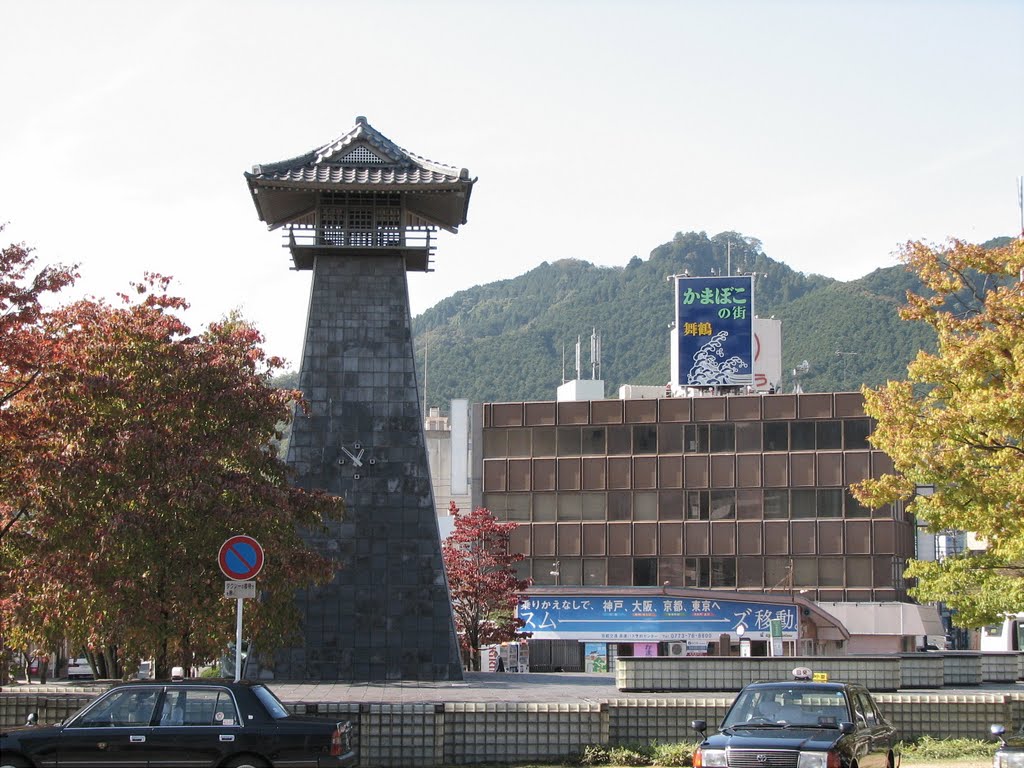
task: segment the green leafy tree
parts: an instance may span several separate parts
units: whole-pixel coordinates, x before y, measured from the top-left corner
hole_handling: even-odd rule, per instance
[[[920,351],[907,370],[907,378],[866,392],[866,411],[878,421],[870,442],[893,458],[895,473],[857,484],[852,491],[863,504],[876,506],[902,499],[910,500],[910,510],[933,531],[952,529],[977,532],[988,544],[983,555],[967,553],[938,562],[913,561],[906,575],[918,580],[911,594],[924,601],[941,601],[957,611],[957,623],[966,627],[992,622],[1003,612],[1024,610],[1024,290],[1021,279],[1024,268],[1024,239],[989,248],[953,241],[941,248],[910,242],[902,251],[902,261],[919,276],[928,291],[907,293],[908,304],[900,313],[905,319],[921,321],[936,329],[938,352]],[[932,495],[914,495],[920,485],[934,488]]]
[[[25,425],[24,450],[13,468],[21,482],[5,487],[3,501],[9,508],[30,510],[26,520],[11,529],[3,541],[0,618],[11,630],[48,639],[63,633],[75,647],[88,647],[100,674],[122,675],[124,662],[154,657],[157,675],[167,675],[173,665],[189,666],[218,657],[233,634],[235,602],[222,599],[224,579],[217,565],[218,548],[231,534],[246,533],[261,541],[267,556],[257,584],[264,597],[247,605],[246,630],[258,649],[271,649],[293,638],[298,619],[293,599],[294,591],[328,578],[333,568],[305,546],[297,531],[342,514],[340,499],[291,487],[287,467],[272,447],[299,393],[272,387],[271,377],[282,361],[264,354],[260,332],[235,315],[194,336],[178,315],[188,304],[166,293],[167,278],[149,276],[117,305],[86,299],[55,311],[47,322],[52,363],[10,405]]]
[[[516,527],[515,522],[499,523],[488,509],[480,508],[463,514],[452,500],[449,510],[454,519],[454,531],[443,543],[443,556],[449,584],[456,627],[465,665],[479,671],[479,651],[482,646],[514,640],[523,622],[514,616],[519,594],[528,587],[528,582],[517,578],[513,564],[522,560],[524,555],[509,551],[509,535]]]

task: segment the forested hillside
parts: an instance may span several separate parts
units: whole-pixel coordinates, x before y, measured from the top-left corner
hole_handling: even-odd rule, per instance
[[[595,327],[602,335],[602,372],[608,396],[614,397],[623,383],[662,385],[669,380],[669,326],[673,319],[673,285],[667,278],[675,274],[697,275],[755,273],[756,314],[783,321],[783,370],[789,372],[805,359],[810,371],[800,379],[804,391],[853,390],[864,384],[875,387],[890,378],[903,378],[907,362],[922,348],[934,348],[934,337],[926,326],[901,321],[896,314],[908,288],[918,289],[919,282],[901,266],[881,269],[850,283],[799,273],[765,255],[758,240],[730,231],[713,236],[692,232],[676,234],[672,241],[656,248],[646,261],[635,256],[624,268],[608,268],[570,259],[543,264],[521,276],[459,292],[414,319],[413,324],[421,388],[424,374],[424,349],[427,345],[427,403],[447,411],[451,398],[466,398],[473,402],[552,399],[562,379],[563,348],[566,355],[566,376],[573,378],[576,337],[583,336],[585,378],[589,378],[589,335]],[[783,390],[793,387],[788,373],[780,383]],[[826,250],[821,256],[823,266],[830,259]]]

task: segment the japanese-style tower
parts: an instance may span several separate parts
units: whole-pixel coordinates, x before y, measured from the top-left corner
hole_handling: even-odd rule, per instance
[[[296,414],[288,456],[300,487],[325,490],[346,499],[347,518],[324,533],[306,533],[309,544],[338,564],[331,584],[298,594],[304,644],[281,653],[275,660],[276,678],[304,680],[459,680],[462,673],[440,543],[415,371],[406,271],[429,271],[437,228],[455,232],[466,220],[473,180],[465,170],[432,162],[402,149],[369,125],[364,117],[357,117],[355,127],[335,140],[294,159],[256,166],[246,176],[259,217],[272,229],[283,227],[295,269],[314,271],[298,385],[312,408],[308,416]]]

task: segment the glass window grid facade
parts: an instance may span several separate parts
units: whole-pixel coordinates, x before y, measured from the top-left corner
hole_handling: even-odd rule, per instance
[[[873,524],[905,523],[900,507],[867,510],[854,499],[846,486],[765,488],[743,486],[744,478],[737,475],[734,488],[674,488],[485,492],[483,502],[498,518],[525,524],[583,525],[604,527],[603,535],[586,537],[601,542],[601,552],[582,550],[577,558],[542,544],[520,564],[520,575],[532,577],[536,584],[643,586],[664,585],[766,591],[820,592],[821,599],[898,599],[905,596],[902,572],[909,546],[899,532],[886,534],[896,552],[880,552],[872,546]],[[485,459],[522,458],[624,457],[783,453],[869,451],[870,419],[861,417],[735,422],[572,425],[484,429]],[[658,531],[654,553],[624,557],[622,541],[610,548],[608,539],[624,537],[632,526],[660,524],[681,530]],[[705,529],[709,524],[731,528],[728,535],[688,529],[692,524]],[[736,548],[742,537],[745,542],[756,541],[756,552],[737,555]],[[551,575],[552,559],[540,551],[547,549],[559,560],[559,576]],[[541,538],[557,535],[546,530],[537,532]],[[702,551],[686,549],[692,539]],[[665,555],[676,548],[684,554]],[[855,519],[866,524],[849,525]]]
[[[600,456],[605,455],[663,455],[699,453],[754,453],[788,451],[869,450],[870,419],[865,418],[847,419],[667,424],[492,428],[485,430],[485,453],[487,458]]]

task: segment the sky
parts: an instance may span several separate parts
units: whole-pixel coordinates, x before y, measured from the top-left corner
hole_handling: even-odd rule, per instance
[[[476,178],[466,225],[440,237],[433,272],[408,276],[414,316],[461,290],[522,274],[542,263],[570,257],[616,268],[687,231],[735,231],[760,240],[767,255],[797,270],[850,280],[895,263],[898,246],[910,239],[980,241],[1021,231],[1016,178],[1024,173],[1024,0],[760,0],[524,0],[502,3],[474,0],[104,2],[0,0],[0,221],[7,224],[0,241],[27,243],[43,263],[79,264],[78,293],[111,299],[148,271],[174,277],[173,291],[191,301],[187,320],[197,329],[237,308],[265,334],[267,350],[299,366],[311,273],[294,271],[279,234],[260,222],[242,174],[254,165],[295,157],[351,130],[359,114],[394,143],[416,154],[467,170]]]

